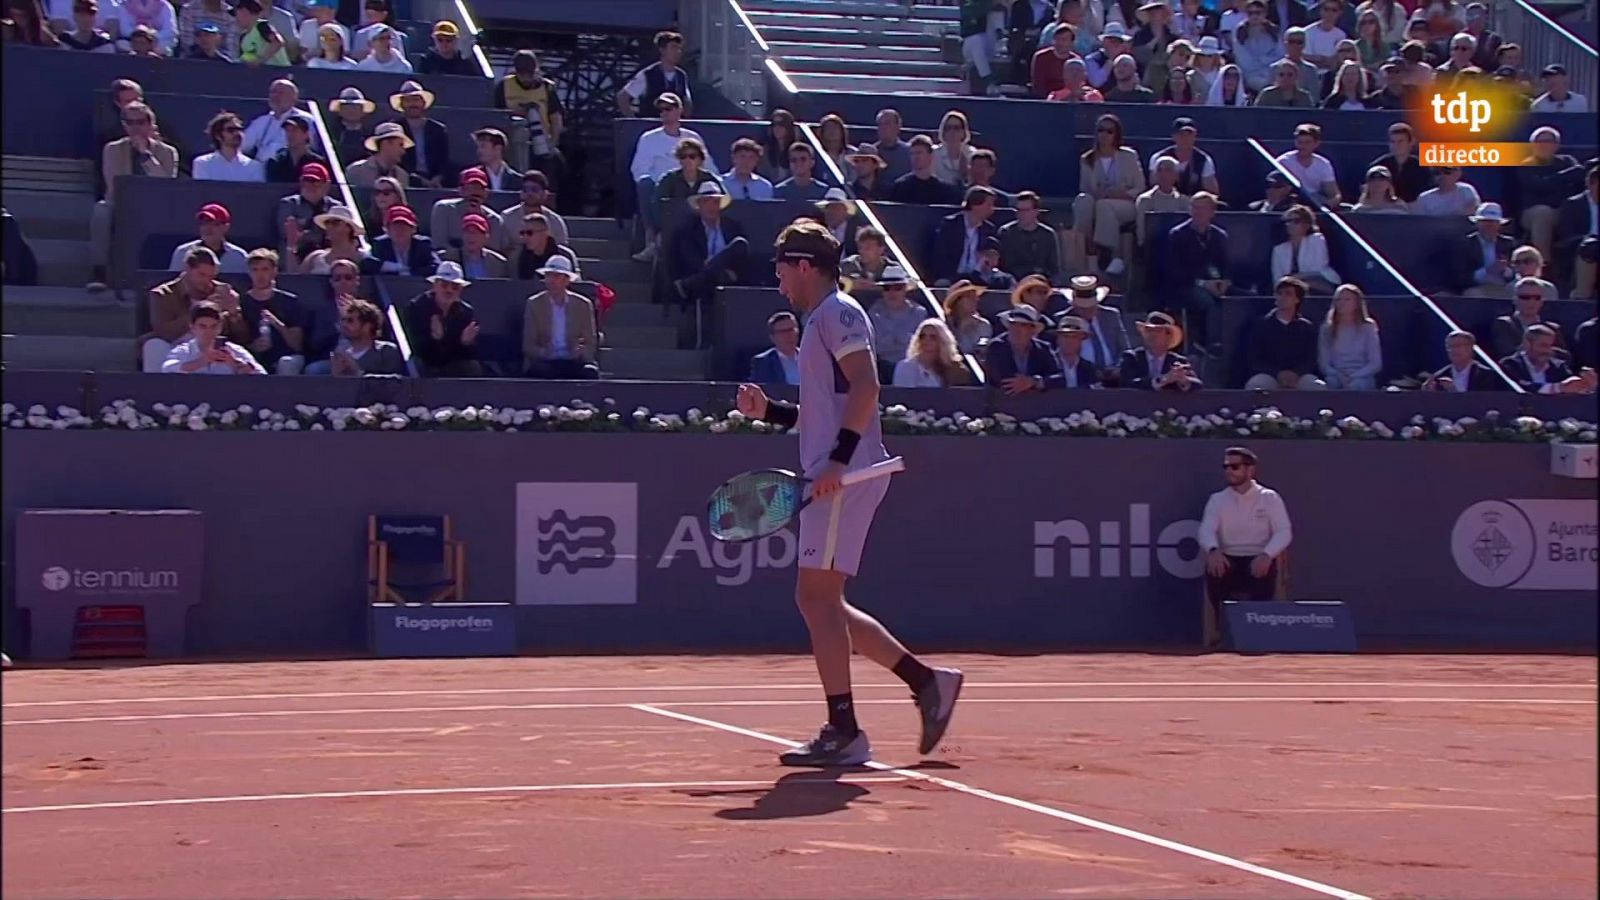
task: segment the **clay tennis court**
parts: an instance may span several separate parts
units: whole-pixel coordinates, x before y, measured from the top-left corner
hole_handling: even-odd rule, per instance
[[[861,663],[856,696],[880,764],[847,772],[782,769],[774,763],[781,739],[808,736],[822,716],[807,658],[584,658],[177,665],[8,672],[4,677],[4,892],[7,897],[730,897],[1331,897],[1578,898],[1596,894],[1596,660],[1565,657],[955,657],[970,679],[946,746],[926,762],[915,757],[915,713],[902,685]]]

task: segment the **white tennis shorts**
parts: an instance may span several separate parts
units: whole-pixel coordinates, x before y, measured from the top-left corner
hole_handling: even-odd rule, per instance
[[[890,478],[880,477],[846,487],[832,496],[808,505],[799,514],[798,565],[803,568],[833,570],[852,577],[857,573],[873,518],[889,487]]]

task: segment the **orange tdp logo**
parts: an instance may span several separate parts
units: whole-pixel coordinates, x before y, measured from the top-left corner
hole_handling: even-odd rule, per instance
[[[1411,124],[1419,136],[1421,161],[1429,166],[1517,166],[1530,154],[1526,144],[1505,142],[1506,138],[1513,136],[1525,116],[1525,107],[1515,87],[1494,82],[1474,82],[1466,86],[1432,88],[1424,93],[1424,102],[1411,113]]]

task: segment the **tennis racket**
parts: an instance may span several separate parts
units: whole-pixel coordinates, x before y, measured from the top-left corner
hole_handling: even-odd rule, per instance
[[[805,492],[805,486],[812,481],[787,470],[769,469],[746,472],[728,480],[714,491],[707,503],[707,515],[711,536],[719,541],[734,543],[749,541],[775,533],[790,523],[812,500]],[[905,467],[902,457],[895,457],[864,468],[844,473],[841,484],[848,486],[903,471]]]

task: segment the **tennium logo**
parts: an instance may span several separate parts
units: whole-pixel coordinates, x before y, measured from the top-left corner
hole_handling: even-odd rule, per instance
[[[601,569],[609,567],[615,559],[616,524],[612,518],[600,515],[582,516],[571,516],[563,509],[555,509],[549,517],[539,518],[537,522],[537,570],[546,575],[559,565],[570,574],[583,569]]]
[[[71,588],[84,592],[129,593],[173,592],[179,590],[179,574],[173,570],[147,570],[140,568],[101,570],[71,568],[52,566],[41,572],[40,582],[45,589],[52,592],[59,592]]]

